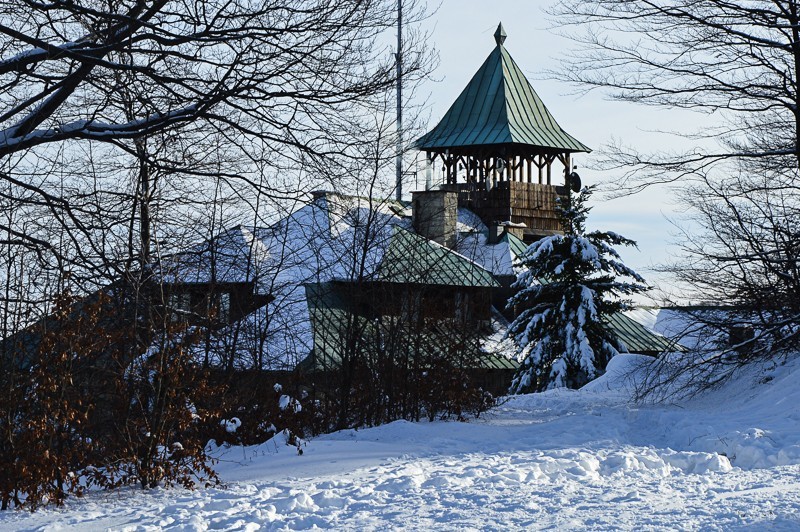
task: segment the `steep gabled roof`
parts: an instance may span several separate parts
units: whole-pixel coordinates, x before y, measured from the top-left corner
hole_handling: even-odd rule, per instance
[[[519,144],[557,152],[590,152],[589,148],[564,131],[555,120],[504,46],[505,33],[500,25],[496,34],[497,45],[437,126],[414,143],[417,149],[443,150],[449,148],[486,145]]]
[[[181,252],[163,259],[156,265],[156,270],[161,280],[170,283],[245,283],[257,280],[263,274],[260,270],[271,254],[262,241],[255,236],[252,229],[239,225],[223,231],[219,235],[198,244],[193,245]]]
[[[350,282],[354,281],[488,287],[496,282],[490,273],[469,259],[410,232],[412,222],[403,216],[405,205],[333,193],[319,193],[315,200],[269,227],[255,229],[253,233],[263,251],[264,259],[258,266],[259,277],[257,285],[276,299],[269,309],[269,321],[271,330],[258,348],[263,352],[270,369],[285,369],[293,367],[314,345],[315,328],[312,323],[305,285],[311,283]],[[256,328],[263,315],[248,317],[245,326]]]
[[[490,272],[482,266],[458,253],[418,235],[397,227],[378,271],[377,279],[385,282],[436,285],[480,287],[492,288],[500,286]]]
[[[609,328],[626,347],[629,352],[642,354],[657,355],[664,352],[682,352],[686,349],[674,341],[659,334],[652,332],[640,323],[620,312],[609,315],[606,322]]]

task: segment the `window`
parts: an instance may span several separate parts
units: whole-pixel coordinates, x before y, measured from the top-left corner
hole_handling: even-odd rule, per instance
[[[177,321],[186,320],[191,310],[191,294],[187,292],[171,292],[168,297],[167,305],[171,321]]]
[[[217,323],[228,323],[230,320],[230,316],[231,296],[230,292],[219,292],[208,295],[208,303],[207,316]]]

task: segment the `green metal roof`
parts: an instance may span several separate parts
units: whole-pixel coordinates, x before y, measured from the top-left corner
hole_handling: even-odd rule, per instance
[[[500,285],[488,270],[463,256],[447,248],[401,228],[395,226],[393,236],[378,271],[377,280],[395,283],[478,287],[497,287]]]
[[[616,334],[617,338],[625,344],[629,352],[643,354],[651,354],[655,355],[664,352],[675,352],[686,351],[683,347],[663,336],[654,333],[636,321],[621,313],[617,312],[607,317],[607,324],[611,330]]]
[[[514,260],[515,260],[522,256],[529,246],[523,241],[514,235],[510,233],[506,232],[501,240],[506,240],[513,255]]]
[[[421,150],[440,150],[459,147],[506,144],[520,144],[542,149],[560,152],[590,152],[589,148],[564,131],[557,123],[502,43],[505,39],[505,33],[500,25],[496,34],[497,45],[437,126],[415,142],[415,147]]]
[[[520,364],[515,360],[499,354],[487,353],[482,353],[480,360],[482,364],[480,369],[518,370]]]

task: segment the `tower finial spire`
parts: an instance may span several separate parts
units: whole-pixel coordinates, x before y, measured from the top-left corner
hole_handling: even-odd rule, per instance
[[[497,29],[494,34],[495,40],[498,46],[502,46],[507,38],[507,34],[505,31],[501,21],[498,25]]]

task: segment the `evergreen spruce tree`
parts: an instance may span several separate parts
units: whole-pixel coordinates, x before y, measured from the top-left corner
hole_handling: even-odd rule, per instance
[[[630,302],[624,297],[646,290],[644,278],[623,264],[613,245],[637,246],[635,242],[612,232],[585,232],[586,217],[591,208],[585,206],[593,187],[586,187],[576,197],[571,194],[559,202],[558,210],[564,234],[544,238],[529,246],[519,261],[524,268],[513,287],[519,290],[507,305],[523,309],[510,326],[510,333],[521,347],[522,364],[511,384],[511,393],[528,393],[558,387],[577,388],[603,373],[609,359],[625,349],[605,324],[606,317],[616,312],[629,308]],[[622,282],[618,277],[629,278]]]

